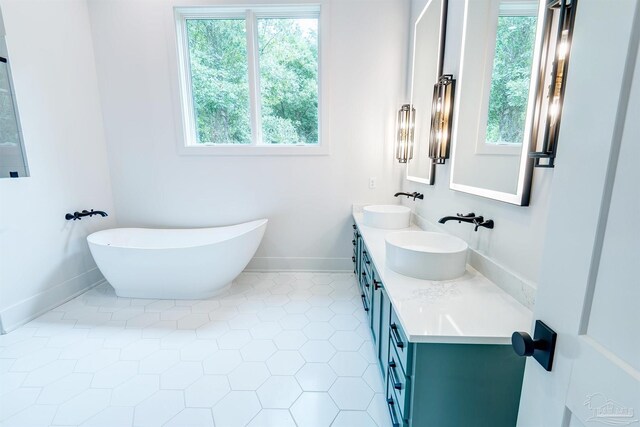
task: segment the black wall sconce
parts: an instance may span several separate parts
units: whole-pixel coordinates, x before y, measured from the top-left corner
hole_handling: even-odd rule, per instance
[[[532,136],[541,150],[529,153],[529,157],[534,159],[534,167],[554,168],[561,117],[563,107],[565,87],[571,47],[577,0],[544,0],[547,2],[543,25],[543,42],[540,68],[542,85],[541,83],[536,100],[536,124],[533,128]],[[545,87],[549,88],[545,95]]]
[[[412,159],[413,155],[414,134],[415,122],[415,109],[409,104],[404,104],[398,112],[396,130],[397,134],[396,149],[396,157],[399,163],[407,163],[407,161]]]
[[[455,80],[451,74],[442,75],[434,86],[433,100],[431,118],[431,128],[429,140],[429,156],[435,164],[444,164],[446,159],[450,157],[450,148],[452,121],[453,105],[455,90]]]

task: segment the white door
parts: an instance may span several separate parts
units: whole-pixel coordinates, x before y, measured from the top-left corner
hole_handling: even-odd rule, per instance
[[[519,427],[592,426],[622,425],[640,426],[640,64],[638,60],[638,41],[640,37],[640,6],[638,0],[578,0],[576,22],[566,96],[559,141],[557,165],[554,171],[546,244],[534,318],[541,320],[558,333],[554,364],[551,372],[547,372],[530,357],[527,362],[518,422]]]

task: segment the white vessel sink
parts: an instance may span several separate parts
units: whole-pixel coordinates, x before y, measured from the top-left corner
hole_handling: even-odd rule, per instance
[[[407,207],[399,205],[372,205],[363,207],[363,219],[364,225],[376,228],[387,229],[397,229],[408,228],[410,224],[410,218],[411,210]]]
[[[386,238],[386,261],[389,268],[401,274],[419,279],[436,280],[449,280],[462,276],[466,269],[466,254],[468,246],[465,241],[457,237],[442,233],[419,231],[402,231],[388,234]]]

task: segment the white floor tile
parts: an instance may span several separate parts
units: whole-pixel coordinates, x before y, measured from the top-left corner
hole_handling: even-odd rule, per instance
[[[182,391],[170,390],[160,390],[153,395],[148,399],[139,404],[135,409],[133,426],[137,427],[160,426],[172,418],[184,409],[184,397]]]
[[[264,362],[243,362],[228,375],[230,385],[233,390],[257,390],[270,375],[269,371]]]
[[[327,362],[333,357],[336,352],[335,348],[332,345],[329,341],[317,340],[310,340],[301,347],[299,351],[300,353],[307,362]]]
[[[325,273],[323,274],[316,274],[311,277],[311,281],[315,284],[318,285],[327,285],[331,283],[332,283],[333,279],[330,274]]]
[[[0,426],[5,427],[45,427],[50,426],[54,416],[57,410],[57,406],[51,405],[34,405],[14,415],[3,422],[0,422]]]
[[[278,322],[274,321],[262,321],[258,324],[253,326],[249,331],[253,339],[274,339],[282,330]]]
[[[165,336],[160,339],[160,347],[164,349],[179,349],[183,347],[189,343],[197,339],[197,336],[195,330],[186,329],[182,330],[176,330]]]
[[[384,387],[382,381],[382,374],[378,364],[374,363],[369,365],[362,377],[367,383],[372,390],[377,393],[384,393]]]
[[[61,350],[56,348],[43,348],[38,350],[17,359],[10,369],[13,372],[31,372],[58,359],[61,352]]]
[[[325,307],[311,307],[305,313],[307,317],[310,321],[319,321],[323,322],[330,321],[335,315],[334,311],[329,310]]]
[[[123,348],[120,354],[120,359],[125,360],[140,360],[150,355],[156,351],[160,349],[160,339],[142,339],[132,343],[128,345]]]
[[[126,328],[134,329],[135,328],[143,328],[152,325],[157,322],[161,320],[160,313],[156,312],[145,312],[134,317],[126,321]]]
[[[373,419],[369,416],[367,412],[357,411],[341,411],[337,416],[333,423],[330,427],[367,427],[376,425]]]
[[[249,425],[255,427],[319,426],[388,427],[389,421],[381,379],[366,317],[359,305],[357,284],[352,274],[300,273],[245,273],[221,295],[205,300],[163,300],[118,298],[111,287],[104,283],[0,339],[0,427],[49,426],[131,426],[228,427]]]
[[[114,388],[111,400],[111,405],[116,406],[133,406],[137,405],[151,396],[159,390],[160,380],[158,375],[137,375],[132,378],[115,388]]]
[[[196,330],[196,335],[198,339],[205,339],[212,340],[217,338],[229,331],[229,326],[225,321],[217,320],[211,320],[197,329]]]
[[[331,398],[327,393],[313,392],[304,392],[292,406],[290,410],[297,424],[301,426],[310,427],[329,427],[338,413],[338,409]]]
[[[277,321],[285,317],[287,313],[285,312],[283,308],[279,307],[267,307],[257,314],[258,318],[262,321]]]
[[[55,405],[60,404],[78,395],[89,388],[93,377],[93,375],[89,373],[73,373],[65,377],[44,387],[38,398],[37,402],[40,404],[49,405]]]
[[[202,364],[198,362],[180,362],[167,370],[160,376],[160,389],[172,389],[183,390],[192,384],[203,375],[203,371]]]
[[[191,314],[181,318],[177,321],[177,325],[178,329],[194,330],[204,325],[210,321],[209,317],[207,313],[194,313],[196,314]]]
[[[118,361],[120,357],[120,349],[100,349],[78,360],[78,361],[74,369],[75,372],[89,372],[94,373]]]
[[[188,387],[185,391],[185,401],[187,407],[200,407],[209,408],[213,406],[228,393],[231,391],[228,379],[226,375],[205,375]]]
[[[91,385],[92,388],[107,388],[111,389],[130,379],[138,373],[138,361],[119,361],[95,373]]]
[[[327,322],[309,322],[302,330],[305,335],[310,339],[323,340],[327,339],[331,337],[335,331],[331,325]]]
[[[374,397],[367,408],[367,412],[375,422],[378,427],[387,427],[391,425],[390,418],[388,411],[385,395],[381,393],[376,393]]]
[[[328,392],[340,410],[366,410],[375,394],[362,378],[352,377],[341,377],[336,380]]]
[[[134,408],[126,407],[108,407],[83,423],[80,427],[103,427],[126,426],[132,425],[134,412]]]
[[[170,349],[166,349],[162,350],[159,350],[142,359],[139,364],[139,372],[142,374],[160,374],[176,364],[180,361],[180,354],[178,350]]]
[[[335,330],[350,331],[354,331],[361,323],[359,319],[355,316],[351,315],[336,315],[330,319],[329,322],[334,328]]]
[[[236,427],[245,426],[262,409],[255,392],[245,391],[232,391],[216,404],[212,410],[215,425],[226,427]]]
[[[295,378],[291,376],[270,376],[260,387],[257,391],[257,394],[263,408],[282,409],[289,408],[296,400],[302,392],[302,391]]]
[[[293,330],[289,330],[280,332],[275,336],[273,340],[278,349],[283,350],[297,350],[301,348],[304,343],[308,340],[306,336],[301,331]]]
[[[40,391],[38,388],[22,388],[5,394],[0,397],[2,403],[0,406],[0,422],[20,412],[35,403]]]
[[[306,363],[296,374],[295,376],[298,382],[304,391],[328,391],[335,381],[337,376],[329,365],[324,363]]]
[[[25,380],[30,374],[25,372],[7,372],[7,373],[0,375],[0,396],[13,391],[21,387]]]
[[[354,376],[359,377],[363,375],[369,364],[358,352],[337,352],[329,362],[329,364],[338,376]]]
[[[231,330],[248,330],[260,323],[260,319],[258,318],[256,314],[250,313],[240,313],[232,319],[228,320],[227,322]]]
[[[281,409],[263,409],[258,413],[248,425],[248,427],[297,427],[289,411]]]
[[[177,326],[177,321],[173,320],[161,320],[146,327],[142,330],[142,338],[161,338],[167,335],[176,330]]]
[[[277,349],[272,340],[256,340],[254,339],[247,344],[240,350],[243,360],[248,361],[265,361],[274,354],[277,350]]]
[[[238,350],[219,350],[210,357],[203,361],[203,369],[206,374],[228,374],[234,370],[242,362],[242,358]]]
[[[60,405],[53,421],[54,424],[71,425],[77,425],[84,422],[106,408],[109,404],[111,396],[112,390],[102,389],[88,389],[66,402]]]
[[[197,303],[191,306],[191,313],[209,313],[218,309],[220,306],[220,302],[214,299],[204,300]]]
[[[164,427],[214,427],[211,410],[205,409],[186,408],[162,426]]]
[[[197,339],[185,345],[185,346],[180,349],[180,356],[181,360],[186,361],[202,361],[216,353],[218,349],[216,342],[212,340],[205,340]]]
[[[3,342],[7,345],[0,350],[0,358],[7,359],[12,359],[25,357],[42,349],[46,345],[49,340],[48,338],[42,338],[38,337],[30,338],[21,336],[14,341],[6,338]],[[0,335],[0,338],[8,337],[19,331],[14,331],[6,335]]]
[[[352,331],[336,331],[329,340],[335,348],[339,351],[357,351],[361,346],[364,340],[361,336],[356,333]]]
[[[218,345],[220,349],[239,349],[251,341],[251,336],[247,330],[231,330],[223,335],[217,339]]]
[[[272,375],[293,375],[304,365],[305,361],[302,357],[299,352],[295,351],[279,350],[267,360],[267,366]]]
[[[286,330],[302,330],[309,322],[308,318],[303,314],[288,314],[278,320],[282,328]]]

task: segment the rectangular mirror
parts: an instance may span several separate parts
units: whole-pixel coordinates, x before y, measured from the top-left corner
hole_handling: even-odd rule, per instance
[[[416,21],[414,27],[413,58],[411,88],[411,104],[415,110],[415,120],[413,157],[407,163],[406,172],[408,180],[433,185],[434,179],[435,165],[429,157],[429,138],[431,123],[433,88],[442,72],[444,53],[446,26],[447,0],[429,0]]]
[[[473,1],[465,0],[464,27],[456,108],[454,119],[452,166],[450,189],[461,191],[518,205],[528,205],[533,161],[527,156],[532,146],[532,131],[539,74],[541,40],[540,5],[538,0],[499,0]]]
[[[1,13],[0,16],[0,178],[16,178],[28,176],[28,171],[17,107],[12,81],[10,66],[5,38],[5,33]]]

